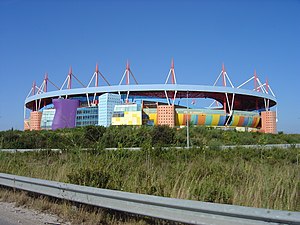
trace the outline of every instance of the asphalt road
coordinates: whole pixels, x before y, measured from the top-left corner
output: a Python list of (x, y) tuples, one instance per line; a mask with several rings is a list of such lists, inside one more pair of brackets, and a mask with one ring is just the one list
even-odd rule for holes
[(62, 220), (57, 217), (57, 216), (39, 212), (35, 210), (21, 207), (15, 207), (14, 203), (0, 202), (0, 225), (41, 225), (50, 224), (55, 225), (53, 224), (59, 225), (68, 224), (70, 223), (63, 223)]
[[(0, 216), (0, 224), (3, 225), (19, 225), (19, 223), (13, 223), (9, 221), (7, 221), (7, 218), (1, 218)], [(2, 215), (2, 212), (1, 213)]]

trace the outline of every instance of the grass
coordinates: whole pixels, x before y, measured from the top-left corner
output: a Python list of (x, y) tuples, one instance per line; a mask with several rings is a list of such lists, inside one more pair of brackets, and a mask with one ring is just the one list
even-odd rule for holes
[(127, 151), (121, 149), (117, 151), (84, 151), (77, 149), (60, 153), (47, 151), (26, 153), (0, 153), (0, 172), (59, 181), (110, 189), (161, 196), (230, 204), (284, 210), (300, 211), (300, 166), (298, 160), (300, 153), (300, 149), (275, 149), (271, 150), (255, 149), (241, 149), (221, 150), (215, 149), (163, 150), (159, 148), (152, 149), (145, 147), (140, 151)]

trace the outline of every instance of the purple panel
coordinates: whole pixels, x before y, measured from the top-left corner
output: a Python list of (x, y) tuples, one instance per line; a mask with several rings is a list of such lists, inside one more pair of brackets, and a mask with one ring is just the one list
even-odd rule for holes
[(76, 124), (76, 115), (77, 109), (79, 106), (79, 100), (65, 99), (53, 99), (52, 102), (53, 103), (56, 110), (52, 125), (52, 130), (54, 130), (62, 128), (74, 128)]

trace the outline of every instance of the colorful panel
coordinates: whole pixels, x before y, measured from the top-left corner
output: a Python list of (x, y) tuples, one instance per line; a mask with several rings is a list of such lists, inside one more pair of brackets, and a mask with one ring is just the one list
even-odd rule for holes
[(260, 121), (260, 117), (254, 117), (254, 121), (253, 122), (252, 127), (257, 127)]
[(182, 125), (186, 125), (187, 119), (187, 115), (185, 114), (183, 114), (183, 121)]
[(186, 125), (186, 114), (183, 114), (183, 120), (181, 125)]
[(212, 115), (206, 115), (205, 125), (211, 125), (212, 121)]
[(220, 117), (219, 121), (218, 126), (224, 126), (224, 125), (226, 121), (226, 116), (224, 115), (225, 116), (220, 116)]
[(178, 126), (182, 125), (183, 121), (183, 114), (178, 114), (174, 117), (176, 118), (175, 123), (176, 126)]
[(231, 121), (230, 126), (237, 126), (237, 125), (239, 122), (240, 116), (236, 115), (233, 115), (233, 117)]
[(157, 114), (156, 113), (153, 113), (149, 114), (149, 119), (154, 121), (154, 125), (157, 125)]
[(254, 117), (253, 119), (253, 117), (248, 117), (248, 124), (245, 126), (250, 127), (251, 127), (253, 122)]
[[(189, 120), (191, 125), (197, 125), (218, 126), (223, 126), (226, 122), (227, 116), (223, 114), (205, 114), (201, 113), (197, 114), (195, 113), (189, 115), (190, 120)], [(233, 115), (233, 117), (231, 121), (230, 126), (243, 127), (257, 127), (259, 122), (259, 117), (247, 116), (237, 115)], [(183, 113), (180, 113), (176, 114), (176, 125), (179, 126), (186, 125), (186, 121), (187, 115)]]
[(249, 119), (249, 117), (244, 117), (244, 121), (242, 126), (245, 127), (247, 127)]
[(42, 112), (36, 111), (32, 111), (30, 114), (30, 129), (33, 130), (40, 130), (41, 128), (41, 124)]
[(199, 115), (198, 116), (198, 125), (205, 125), (206, 117), (206, 115), (205, 114), (201, 114)]
[(76, 124), (76, 115), (77, 109), (79, 106), (79, 100), (69, 99), (53, 99), (52, 102), (56, 110), (52, 125), (52, 130), (54, 130), (62, 128), (74, 128)]
[(124, 113), (124, 117), (113, 117), (112, 120), (112, 125), (142, 125), (142, 120), (141, 111), (125, 111)]
[(198, 115), (197, 114), (193, 114), (192, 113), (191, 118), (190, 124), (193, 125), (197, 125), (198, 123)]
[(251, 125), (251, 127), (255, 127), (255, 125), (257, 122), (257, 117), (253, 117), (253, 121)]
[(237, 126), (238, 127), (242, 127), (244, 123), (244, 118), (246, 117), (242, 116), (239, 116), (239, 120)]
[(217, 126), (219, 124), (220, 116), (219, 114), (213, 114), (212, 116), (212, 120), (211, 125), (213, 126)]

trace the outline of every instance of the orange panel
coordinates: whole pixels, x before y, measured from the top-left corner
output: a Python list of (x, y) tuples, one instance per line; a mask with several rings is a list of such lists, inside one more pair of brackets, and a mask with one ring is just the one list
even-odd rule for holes
[(276, 112), (272, 111), (263, 111), (265, 112), (261, 112), (261, 121), (262, 126), (261, 128), (262, 132), (269, 133), (277, 133), (276, 115)]
[(204, 114), (199, 114), (198, 117), (198, 125), (205, 125), (206, 115)]
[(245, 120), (244, 116), (240, 116), (239, 119), (239, 121), (237, 125), (238, 127), (242, 127), (244, 123), (244, 118)]
[(191, 114), (188, 114), (187, 116), (189, 123), (190, 125), (191, 123)]
[(256, 128), (258, 125), (260, 121), (260, 118), (258, 117), (254, 117), (254, 120), (252, 126)]
[(173, 127), (175, 124), (175, 109), (174, 105), (162, 105), (157, 107), (157, 124), (160, 125), (170, 125), (168, 126)]
[(30, 130), (41, 130), (40, 123), (41, 125), (42, 112), (36, 111), (32, 111), (30, 114)]

